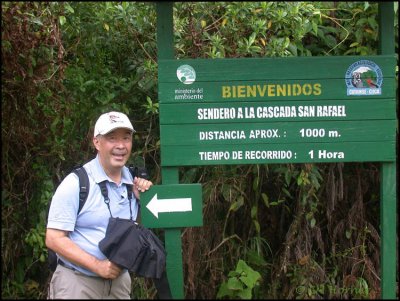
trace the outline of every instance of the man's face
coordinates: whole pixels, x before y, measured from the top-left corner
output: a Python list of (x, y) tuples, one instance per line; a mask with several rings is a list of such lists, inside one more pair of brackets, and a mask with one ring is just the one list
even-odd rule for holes
[(93, 138), (94, 145), (98, 152), (102, 166), (107, 170), (111, 170), (120, 169), (125, 165), (128, 160), (131, 153), (132, 145), (132, 132), (127, 129), (120, 128), (112, 131), (104, 135), (99, 135)]

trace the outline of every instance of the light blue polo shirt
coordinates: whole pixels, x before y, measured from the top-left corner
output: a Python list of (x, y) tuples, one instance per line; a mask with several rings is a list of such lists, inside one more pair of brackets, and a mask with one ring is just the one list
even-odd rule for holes
[[(126, 184), (132, 184), (133, 180), (131, 175), (127, 167), (123, 167), (121, 183), (119, 185), (112, 181), (105, 173), (99, 161), (98, 155), (95, 158), (83, 166), (86, 170), (88, 174), (90, 184), (88, 197), (78, 216), (77, 213), (79, 206), (79, 179), (77, 175), (73, 173), (69, 174), (59, 185), (53, 197), (49, 211), (47, 228), (69, 231), (69, 238), (84, 250), (101, 260), (106, 259), (105, 255), (99, 249), (98, 244), (105, 236), (106, 231), (110, 217), (110, 213), (102, 195), (98, 183), (107, 180), (106, 186), (107, 186), (111, 212), (113, 217), (118, 217), (128, 219), (130, 218), (130, 210)], [(66, 264), (87, 275), (96, 276), (96, 274), (80, 266), (75, 265), (67, 260), (60, 256), (60, 257)], [(132, 192), (132, 216), (135, 221), (138, 213), (138, 204)]]

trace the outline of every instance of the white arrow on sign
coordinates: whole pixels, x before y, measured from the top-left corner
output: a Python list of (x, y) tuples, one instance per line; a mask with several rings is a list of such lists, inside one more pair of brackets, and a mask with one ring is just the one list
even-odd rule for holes
[(177, 212), (192, 211), (192, 199), (190, 198), (186, 198), (164, 199), (158, 199), (157, 196), (157, 192), (155, 195), (146, 206), (153, 215), (157, 218), (158, 218), (158, 213), (167, 212)]

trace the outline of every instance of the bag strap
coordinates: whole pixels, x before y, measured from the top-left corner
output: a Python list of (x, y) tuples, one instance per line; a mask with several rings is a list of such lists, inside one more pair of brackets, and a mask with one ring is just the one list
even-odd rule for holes
[(129, 201), (131, 201), (133, 197), (133, 185), (131, 184), (126, 184), (127, 190), (127, 194)]
[[(100, 187), (102, 195), (103, 195), (104, 201), (107, 206), (110, 213), (110, 216), (113, 217), (111, 212), (110, 205), (110, 200), (108, 196), (108, 190), (106, 184), (107, 180), (105, 180), (99, 183), (98, 183)], [(127, 192), (129, 201), (130, 213), (130, 220), (133, 220), (132, 207), (132, 198), (133, 194), (132, 189), (133, 185), (127, 184), (126, 183), (127, 188)]]
[(85, 203), (87, 199), (90, 187), (89, 180), (87, 173), (84, 167), (82, 166), (81, 166), (77, 168), (72, 171), (78, 176), (79, 180), (79, 184), (80, 188), (79, 193), (79, 206), (77, 214), (79, 214)]
[(166, 271), (164, 266), (164, 269), (160, 278), (153, 278), (153, 282), (157, 290), (158, 298), (158, 299), (162, 299), (164, 300), (169, 299), (173, 299), (172, 296), (168, 279)]
[[(146, 168), (145, 167), (141, 168), (136, 167), (131, 164), (131, 165), (128, 166), (128, 168), (131, 174), (133, 179), (138, 176), (147, 180), (149, 179), (149, 176)], [(129, 184), (128, 186), (127, 184), (128, 193), (128, 197), (131, 201), (133, 193), (133, 185)], [(138, 209), (138, 216), (140, 213), (141, 208), (140, 203), (140, 199), (138, 198), (135, 200), (137, 201)]]
[[(85, 168), (83, 166), (79, 166), (72, 171), (78, 176), (80, 188), (79, 193), (79, 206), (77, 214), (81, 211), (87, 199), (90, 187), (88, 175)], [(105, 202), (109, 210), (111, 218), (112, 216), (109, 203), (110, 201), (108, 195), (108, 190), (106, 185), (106, 181), (104, 181), (99, 183), (100, 188)], [(137, 175), (139, 175), (144, 178), (148, 179), (148, 175), (145, 168), (138, 170), (138, 167), (129, 166), (128, 168), (133, 178)], [(130, 209), (130, 219), (132, 220), (133, 218), (131, 205), (133, 197), (133, 184), (126, 184), (127, 188), (127, 193), (129, 201)], [(138, 199), (137, 201), (140, 211), (140, 203)]]
[(98, 183), (100, 187), (101, 192), (103, 196), (105, 204), (106, 204), (110, 213), (110, 216), (113, 217), (111, 212), (110, 205), (110, 200), (108, 196), (108, 190), (106, 184), (107, 180), (103, 181)]
[(141, 167), (135, 166), (132, 164), (128, 167), (133, 177), (137, 176), (144, 179), (149, 180), (150, 178), (150, 177), (146, 168), (147, 167)]
[[(90, 187), (90, 183), (89, 180), (88, 175), (84, 167), (80, 165), (80, 166), (76, 168), (72, 171), (78, 176), (80, 188), (79, 193), (79, 202), (78, 215), (83, 207), (87, 199)], [(133, 178), (136, 176), (140, 176), (142, 178), (149, 179), (149, 176), (147, 172), (146, 168), (140, 168), (130, 165), (128, 168)], [(133, 198), (133, 185), (129, 184), (126, 184), (127, 188), (128, 199), (131, 201)], [(109, 201), (108, 196), (108, 192), (105, 184), (102, 189), (103, 184), (99, 184), (102, 191), (103, 197)], [(138, 204), (140, 211), (140, 203), (138, 199)]]

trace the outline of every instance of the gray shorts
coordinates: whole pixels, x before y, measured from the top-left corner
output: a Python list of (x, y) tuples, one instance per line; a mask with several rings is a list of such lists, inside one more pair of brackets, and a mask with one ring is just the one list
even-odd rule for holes
[(87, 276), (77, 271), (72, 270), (58, 264), (57, 268), (53, 274), (49, 287), (48, 299), (130, 299), (131, 287), (131, 279), (130, 274), (126, 271), (121, 273), (119, 277), (113, 280), (96, 277)]

